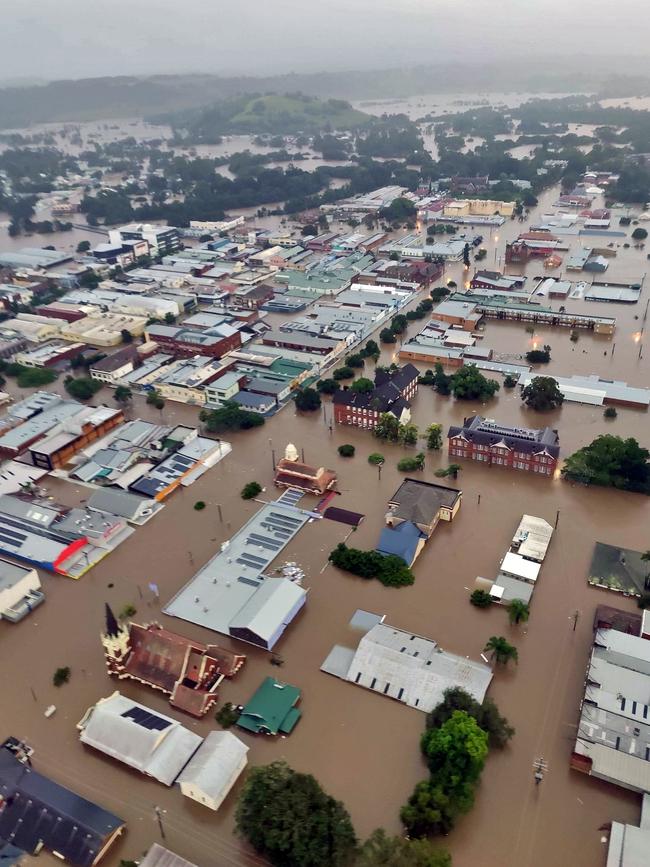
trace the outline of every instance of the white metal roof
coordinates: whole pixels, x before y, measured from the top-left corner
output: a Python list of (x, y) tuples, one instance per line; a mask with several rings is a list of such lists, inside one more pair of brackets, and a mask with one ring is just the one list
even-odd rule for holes
[(501, 571), (507, 575), (511, 575), (517, 578), (521, 578), (525, 580), (533, 583), (537, 580), (539, 573), (541, 567), (539, 563), (533, 562), (516, 553), (508, 552), (505, 556), (501, 564)]
[(242, 608), (237, 613), (230, 622), (230, 628), (248, 629), (253, 633), (263, 639), (267, 640), (271, 639), (281, 625), (286, 622), (286, 617), (294, 608), (298, 601), (306, 595), (306, 590), (286, 578), (276, 577), (268, 577), (261, 585)]
[(249, 747), (229, 731), (212, 731), (207, 736), (195, 754), (179, 776), (178, 781), (182, 788), (184, 783), (199, 789), (213, 800), (220, 801), (225, 797), (243, 769)]

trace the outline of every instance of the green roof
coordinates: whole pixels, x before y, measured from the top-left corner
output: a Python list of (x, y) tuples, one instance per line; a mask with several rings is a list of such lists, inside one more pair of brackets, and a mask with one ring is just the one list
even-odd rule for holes
[(238, 720), (238, 726), (254, 733), (268, 733), (276, 735), (280, 732), (289, 733), (302, 715), (294, 706), (300, 698), (301, 693), (297, 687), (279, 682), (271, 677), (267, 677), (245, 706)]

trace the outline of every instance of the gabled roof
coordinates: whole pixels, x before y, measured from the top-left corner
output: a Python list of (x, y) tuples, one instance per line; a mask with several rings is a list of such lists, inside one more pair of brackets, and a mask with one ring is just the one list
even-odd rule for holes
[(76, 867), (90, 867), (110, 837), (125, 825), (123, 820), (35, 771), (30, 767), (21, 763), (9, 750), (0, 747), (0, 798), (4, 803), (0, 816), (0, 838), (32, 854), (41, 842), (48, 851), (55, 851)]
[(237, 613), (230, 622), (230, 630), (237, 629), (247, 629), (265, 641), (270, 641), (280, 627), (287, 622), (287, 618), (301, 599), (306, 595), (306, 591), (301, 587), (285, 578), (277, 577), (268, 577), (262, 583), (249, 600)]
[(386, 527), (382, 530), (378, 544), (375, 549), (379, 554), (399, 556), (406, 564), (410, 566), (416, 554), (419, 541), (427, 537), (411, 521), (405, 521), (394, 528)]
[(299, 710), (295, 706), (301, 695), (300, 691), (297, 687), (277, 681), (271, 677), (267, 677), (243, 709), (238, 721), (238, 726), (256, 733), (267, 729), (272, 735), (280, 732), (289, 733), (294, 727), (301, 715)]
[(430, 525), (437, 515), (441, 507), (453, 508), (461, 495), (460, 490), (411, 478), (406, 478), (389, 501), (389, 505), (394, 516), (418, 524)]
[(242, 763), (246, 763), (246, 757), (249, 747), (229, 731), (211, 731), (178, 778), (178, 784), (190, 784), (214, 800), (221, 800), (229, 791), (242, 769)]

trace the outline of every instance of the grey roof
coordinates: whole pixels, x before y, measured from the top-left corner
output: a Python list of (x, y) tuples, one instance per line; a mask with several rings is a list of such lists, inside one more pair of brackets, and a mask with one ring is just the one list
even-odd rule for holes
[(25, 577), (33, 572), (33, 569), (20, 566), (0, 557), (0, 591), (11, 588), (21, 581)]
[(131, 520), (139, 518), (144, 510), (155, 508), (158, 504), (154, 501), (123, 491), (105, 488), (94, 491), (87, 502), (88, 508), (103, 512), (107, 512)]
[(0, 838), (10, 841), (31, 854), (36, 852), (41, 844), (50, 851), (59, 853), (65, 861), (77, 867), (90, 867), (94, 865), (108, 838), (125, 824), (123, 820), (42, 775), (29, 766), (21, 763), (9, 750), (0, 747), (0, 798), (3, 802), (3, 808), (0, 812)]
[(116, 692), (92, 706), (78, 725), (81, 731), (80, 739), (84, 743), (170, 786), (203, 741), (200, 736), (186, 729), (174, 719), (152, 711), (144, 706)]
[[(345, 677), (349, 681), (395, 699), (425, 712), (430, 712), (443, 698), (444, 690), (454, 686), (460, 686), (481, 703), (492, 678), (492, 671), (488, 666), (442, 650), (434, 641), (382, 623), (374, 626), (361, 640)], [(345, 661), (339, 649), (332, 668)]]
[(430, 524), (438, 514), (441, 507), (452, 508), (461, 496), (460, 490), (411, 478), (406, 478), (389, 501), (392, 514), (416, 524)]
[(503, 592), (500, 597), (500, 601), (504, 603), (517, 599), (521, 600), (526, 603), (530, 602), (534, 589), (535, 585), (523, 580), (501, 573), (499, 574), (493, 583), (495, 587), (499, 587), (503, 588)]
[(145, 858), (140, 863), (140, 867), (197, 867), (197, 866), (156, 843), (154, 843), (148, 852)]
[(647, 867), (648, 859), (648, 852), (650, 852), (650, 794), (646, 793), (643, 796), (640, 827), (629, 824), (624, 824), (617, 822), (612, 822), (606, 867)]
[(278, 577), (268, 577), (232, 619), (230, 623), (230, 630), (247, 630), (263, 639), (265, 643), (269, 642), (282, 624), (287, 622), (287, 618), (296, 605), (304, 599), (306, 592), (302, 587), (284, 578)]
[(249, 747), (229, 731), (211, 731), (178, 777), (178, 784), (190, 784), (204, 793), (210, 798), (219, 801), (225, 797), (241, 772), (245, 763)]
[(446, 437), (451, 438), (461, 435), (471, 443), (493, 446), (502, 443), (508, 448), (531, 454), (546, 453), (551, 456), (557, 458), (560, 451), (558, 433), (549, 427), (541, 429), (530, 429), (501, 425), (493, 420), (476, 415), (465, 419), (462, 427), (458, 426), (451, 426)]
[[(285, 503), (280, 499), (262, 506), (213, 558), (207, 562), (164, 608), (163, 612), (229, 636), (231, 623), (266, 581), (264, 574), (266, 570), (298, 532), (310, 519), (310, 513)], [(248, 622), (253, 619), (253, 609), (249, 609)]]

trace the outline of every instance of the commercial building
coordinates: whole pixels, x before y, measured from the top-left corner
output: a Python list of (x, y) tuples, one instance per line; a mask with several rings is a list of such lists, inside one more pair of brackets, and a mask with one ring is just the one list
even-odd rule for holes
[(108, 673), (122, 679), (134, 680), (158, 690), (169, 696), (170, 705), (197, 717), (203, 717), (218, 700), (217, 689), (225, 677), (233, 677), (244, 664), (245, 656), (233, 653), (216, 645), (205, 645), (164, 629), (157, 623), (144, 626), (134, 623), (118, 623), (110, 607), (106, 605), (105, 629), (101, 636)]
[(492, 671), (489, 666), (443, 650), (435, 641), (386, 624), (381, 617), (362, 637), (356, 650), (336, 645), (321, 666), (321, 670), (427, 713), (442, 701), (446, 688), (461, 687), (481, 704), (492, 678)]
[(185, 728), (174, 719), (154, 712), (145, 706), (134, 701), (116, 691), (110, 696), (100, 700), (88, 709), (77, 725), (82, 743), (103, 753), (168, 786), (172, 785), (202, 742), (201, 737)]
[(215, 358), (220, 358), (230, 351), (239, 348), (242, 344), (240, 331), (226, 323), (202, 330), (184, 327), (154, 324), (147, 326), (145, 334), (147, 340), (154, 341), (164, 351), (180, 357), (191, 357), (198, 354)]
[(0, 749), (0, 841), (7, 841), (23, 852), (36, 857), (43, 848), (73, 867), (92, 867), (100, 862), (125, 828), (125, 821), (37, 772), (25, 758), (21, 759), (11, 746), (20, 747), (20, 743), (11, 737)]
[(557, 466), (560, 450), (558, 432), (550, 428), (532, 429), (506, 426), (477, 415), (466, 418), (462, 427), (450, 426), (448, 433), (448, 453), (451, 458), (467, 458), (493, 465), (502, 466), (532, 472), (549, 477), (553, 476)]
[(207, 736), (178, 778), (178, 782), (183, 795), (215, 811), (220, 807), (247, 764), (248, 746), (229, 731), (212, 731)]
[(609, 839), (608, 854), (606, 867), (644, 867), (650, 848), (650, 795), (646, 791), (643, 795), (639, 826), (612, 821)]
[(584, 696), (581, 705), (575, 745), (570, 764), (572, 768), (642, 794), (650, 791), (650, 670), (650, 641), (643, 637), (596, 624), (593, 644), (586, 676)]
[(498, 271), (478, 270), (475, 273), (470, 283), (472, 289), (480, 288), (506, 291), (523, 290), (526, 282), (526, 276), (519, 276), (505, 275)]
[(140, 867), (199, 867), (158, 844), (154, 843), (149, 850), (144, 858), (140, 863)]
[(312, 512), (298, 508), (294, 491), (286, 491), (274, 502), (264, 505), (222, 548), (165, 606), (164, 612), (220, 633), (272, 650), (288, 626), (306, 602), (307, 592), (301, 587), (285, 578), (266, 576), (265, 571), (293, 538), (313, 517)]
[(92, 363), (89, 369), (90, 376), (94, 379), (109, 384), (118, 384), (122, 378), (133, 371), (140, 364), (140, 359), (136, 347), (130, 345), (101, 359)]
[(79, 452), (124, 422), (124, 415), (121, 409), (101, 406), (99, 407), (81, 407), (76, 414), (67, 418), (50, 433), (29, 446), (29, 456), (33, 465), (47, 470), (57, 469), (64, 466)]
[(334, 417), (337, 424), (347, 424), (372, 430), (376, 428), (383, 413), (390, 413), (403, 423), (410, 419), (410, 400), (417, 393), (419, 372), (412, 364), (407, 364), (392, 373), (381, 371), (375, 372), (375, 387), (372, 392), (362, 393), (346, 390), (337, 391), (333, 396)]
[(36, 607), (43, 602), (45, 598), (38, 573), (34, 568), (25, 568), (0, 557), (0, 619), (5, 619), (11, 622), (19, 622)]
[(141, 337), (145, 330), (147, 317), (113, 313), (98, 313), (73, 322), (65, 323), (60, 332), (64, 339), (83, 342), (89, 345), (105, 347), (120, 345), (123, 341), (123, 332), (128, 331), (132, 337)]
[(301, 712), (297, 707), (301, 694), (299, 689), (289, 684), (283, 683), (271, 677), (267, 677), (241, 711), (237, 724), (241, 728), (256, 734), (263, 734), (275, 736), (279, 734), (290, 734), (301, 717)]
[(17, 353), (14, 358), (15, 362), (27, 367), (42, 368), (58, 367), (63, 368), (69, 367), (65, 363), (82, 354), (88, 348), (82, 343), (63, 343), (55, 341)]
[(146, 241), (149, 246), (149, 252), (155, 256), (163, 256), (177, 251), (180, 246), (180, 235), (179, 230), (173, 227), (131, 223), (109, 231), (109, 240), (111, 244), (121, 246), (127, 241)]
[[(640, 409), (647, 409), (650, 404), (650, 389), (629, 386), (624, 382), (605, 379), (594, 374), (590, 376), (575, 375), (568, 377), (550, 376), (556, 383), (565, 400), (593, 405), (613, 405), (625, 406)], [(520, 381), (520, 385), (524, 387), (532, 382), (533, 376), (527, 376)]]

